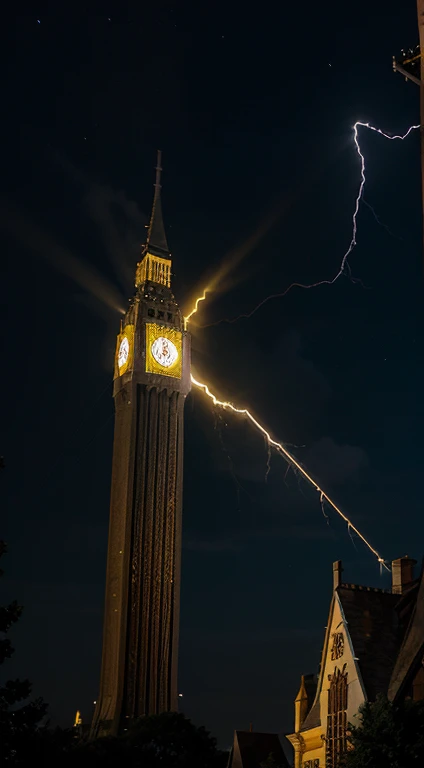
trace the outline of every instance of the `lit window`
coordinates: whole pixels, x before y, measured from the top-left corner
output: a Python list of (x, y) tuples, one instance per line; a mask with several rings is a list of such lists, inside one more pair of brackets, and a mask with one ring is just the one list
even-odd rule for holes
[(348, 691), (346, 665), (345, 663), (342, 670), (335, 668), (333, 675), (329, 675), (330, 685), (328, 693), (328, 710), (327, 725), (326, 748), (326, 768), (337, 768), (340, 762), (340, 757), (346, 750), (347, 710), (347, 705)]

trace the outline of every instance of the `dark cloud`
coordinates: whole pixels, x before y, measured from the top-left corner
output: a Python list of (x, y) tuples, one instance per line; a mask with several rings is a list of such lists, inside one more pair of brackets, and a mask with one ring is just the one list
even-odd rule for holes
[[(331, 396), (331, 388), (325, 376), (304, 353), (301, 334), (297, 329), (292, 329), (274, 339), (271, 352), (279, 360), (283, 360), (285, 372), (281, 379), (267, 377), (267, 367), (269, 363), (269, 351), (265, 344), (255, 346), (255, 369), (243, 372), (243, 358), (251, 359), (251, 354), (245, 354), (241, 343), (238, 347), (240, 354), (240, 368), (249, 387), (249, 394), (221, 393), (218, 387), (211, 386), (221, 399), (227, 398), (238, 407), (244, 407), (246, 403), (261, 403), (261, 409), (257, 408), (252, 412), (274, 439), (280, 441), (295, 457), (306, 461), (304, 438), (308, 437), (297, 425), (305, 423), (304, 409), (310, 409), (315, 419), (319, 419), (320, 412)], [(215, 406), (203, 396), (194, 393), (197, 411), (198, 398), (202, 398), (199, 410), (198, 427), (207, 437), (209, 443), (210, 459), (215, 471), (232, 475), (242, 482), (264, 483), (267, 474), (268, 456), (268, 446), (265, 436), (258, 431), (247, 418)], [(287, 463), (271, 449), (271, 470), (286, 473)], [(275, 390), (281, 404), (277, 412), (270, 412), (269, 403)], [(289, 442), (295, 435), (295, 429), (301, 440), (300, 444)], [(286, 412), (288, 401), (295, 404)], [(200, 375), (199, 379), (209, 381), (209, 377)], [(265, 384), (267, 396), (264, 401), (263, 393)], [(299, 411), (295, 410), (296, 404), (300, 404)], [(211, 418), (205, 417), (207, 410)], [(250, 342), (248, 338), (246, 351)]]
[(314, 394), (314, 400), (326, 400), (332, 395), (332, 389), (327, 379), (321, 370), (305, 355), (303, 342), (301, 332), (297, 329), (290, 329), (276, 342), (275, 351), (279, 358), (285, 361), (285, 366), (290, 372), (290, 379), (295, 383), (297, 387), (304, 387)]
[(337, 444), (333, 438), (327, 436), (320, 439), (308, 448), (305, 454), (305, 463), (313, 476), (318, 480), (333, 486), (342, 484), (348, 481), (359, 482), (369, 464), (368, 456), (361, 447), (344, 444)]
[[(243, 641), (244, 645), (265, 645), (277, 642), (296, 638), (300, 640), (304, 640), (311, 636), (311, 629), (309, 626), (298, 626), (267, 628), (251, 626), (248, 634), (243, 634)], [(207, 630), (196, 628), (186, 628), (183, 634), (187, 636), (191, 641), (195, 643), (197, 648), (208, 647), (228, 647), (239, 646), (242, 633), (240, 630), (221, 628), (209, 629)], [(320, 634), (320, 630), (316, 629), (312, 633), (316, 635)]]
[(212, 539), (208, 540), (203, 538), (197, 538), (189, 536), (183, 539), (183, 547), (188, 550), (202, 552), (220, 553), (225, 552), (232, 552), (240, 549), (240, 548), (235, 539), (231, 538)]
[(141, 241), (147, 221), (146, 215), (141, 212), (135, 202), (128, 199), (122, 190), (114, 190), (111, 186), (92, 183), (87, 186), (83, 201), (90, 216), (98, 228), (110, 260), (121, 283), (126, 287), (132, 284), (134, 276), (134, 265), (139, 258)]
[(240, 552), (248, 545), (257, 541), (294, 539), (315, 540), (322, 540), (333, 538), (333, 532), (326, 523), (317, 505), (317, 520), (316, 524), (289, 523), (283, 519), (281, 525), (276, 525), (271, 522), (268, 526), (258, 527), (229, 532), (223, 537), (198, 537), (188, 534), (183, 540), (184, 548), (191, 551), (216, 554)]

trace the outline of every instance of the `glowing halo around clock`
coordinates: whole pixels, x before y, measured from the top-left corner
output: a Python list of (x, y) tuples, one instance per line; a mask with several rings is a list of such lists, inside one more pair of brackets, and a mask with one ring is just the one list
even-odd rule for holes
[(162, 336), (160, 336), (154, 340), (151, 346), (151, 353), (156, 362), (164, 368), (169, 368), (178, 360), (178, 350), (171, 340)]
[(118, 352), (118, 358), (117, 360), (119, 368), (122, 368), (127, 362), (129, 354), (129, 342), (128, 337), (124, 336), (120, 344)]

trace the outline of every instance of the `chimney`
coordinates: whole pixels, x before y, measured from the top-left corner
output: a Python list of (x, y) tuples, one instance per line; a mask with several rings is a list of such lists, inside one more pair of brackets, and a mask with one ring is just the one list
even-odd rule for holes
[(334, 590), (341, 585), (341, 575), (343, 570), (342, 566), (342, 562), (340, 559), (339, 561), (335, 561), (333, 564), (333, 588)]
[(405, 555), (404, 557), (397, 559), (392, 562), (392, 593), (397, 594), (402, 594), (409, 585), (410, 585), (414, 578), (414, 567), (417, 561)]

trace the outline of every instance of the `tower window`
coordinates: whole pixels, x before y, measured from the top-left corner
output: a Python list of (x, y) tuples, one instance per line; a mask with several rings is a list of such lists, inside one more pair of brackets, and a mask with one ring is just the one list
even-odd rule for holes
[(328, 693), (328, 709), (327, 726), (326, 749), (326, 768), (336, 768), (340, 763), (340, 759), (342, 755), (346, 750), (347, 708), (348, 689), (347, 680), (346, 663), (342, 670), (335, 668), (333, 675), (329, 675), (330, 685)]
[(168, 312), (167, 315), (167, 319), (170, 323), (171, 322), (173, 321), (173, 317), (172, 313)]
[(164, 318), (164, 312), (160, 310), (158, 310), (158, 318)]
[(148, 312), (147, 310), (148, 316), (153, 317), (155, 316), (155, 310), (152, 308), (148, 308)]

